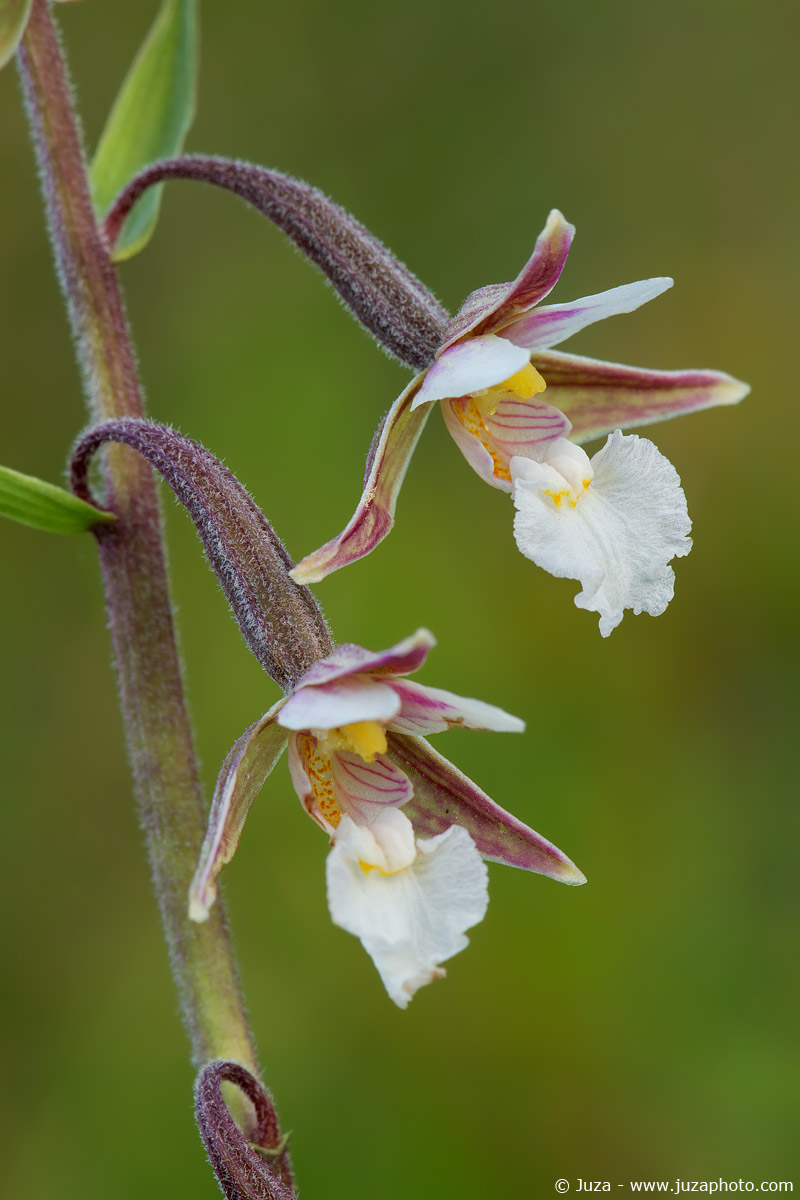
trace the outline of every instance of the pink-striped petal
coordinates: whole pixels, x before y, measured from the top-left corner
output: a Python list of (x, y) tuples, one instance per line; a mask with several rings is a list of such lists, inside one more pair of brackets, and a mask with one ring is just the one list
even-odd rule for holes
[(674, 280), (664, 277), (627, 284), (568, 303), (540, 307), (522, 316), (503, 329), (502, 336), (517, 346), (530, 350), (549, 348), (564, 341), (588, 325), (615, 315), (631, 312), (658, 296), (672, 286)]
[(388, 806), (395, 807), (407, 803), (413, 795), (413, 786), (404, 771), (386, 755), (377, 755), (373, 762), (367, 763), (357, 755), (339, 751), (331, 756), (331, 771), (334, 795), (342, 813), (349, 816), (358, 824), (368, 823)]
[(564, 267), (575, 231), (558, 210), (552, 210), (530, 258), (516, 279), (510, 283), (489, 285), (472, 292), (445, 329), (440, 354), (455, 342), (471, 334), (496, 332), (541, 301), (553, 289)]
[(485, 390), (510, 378), (528, 365), (530, 356), (524, 349), (503, 338), (487, 335), (474, 337), (449, 349), (437, 359), (429, 370), (411, 406), (412, 411), (423, 405), (446, 398), (464, 396)]
[(538, 398), (525, 402), (509, 395), (507, 399), (501, 400), (493, 414), (483, 416), (469, 398), (443, 401), (441, 407), (448, 430), (469, 463), (480, 477), (499, 490), (511, 492), (510, 458), (517, 456), (539, 460), (546, 455), (547, 447), (556, 439), (567, 435), (571, 428), (569, 419), (556, 408)]
[(511, 866), (542, 874), (568, 884), (583, 884), (586, 878), (559, 849), (495, 803), (451, 763), (440, 755), (422, 739), (399, 734), (390, 734), (389, 751), (411, 779), (415, 795), (403, 810), (413, 823), (417, 833), (424, 836), (436, 835), (453, 825), (459, 825), (468, 832), (484, 857)]
[(342, 533), (302, 560), (290, 573), (298, 584), (309, 584), (320, 581), (333, 572), (366, 556), (386, 537), (393, 527), (396, 500), (416, 444), (430, 411), (429, 405), (412, 412), (411, 403), (425, 375), (416, 377), (395, 402), (384, 420), (357, 509)]
[(466, 403), (461, 400), (447, 400), (441, 402), (441, 410), (446, 427), (467, 462), (482, 480), (503, 491), (511, 492), (510, 475), (508, 481), (503, 471), (499, 476), (495, 476), (495, 462), (484, 443), (488, 439), (488, 435), (482, 440), (466, 426), (459, 417), (459, 413), (466, 414)]
[(418, 735), (425, 735), (445, 730), (454, 726), (462, 726), (470, 729), (509, 732), (524, 732), (524, 722), (499, 708), (475, 699), (461, 697), (447, 691), (422, 685), (406, 680), (392, 681), (391, 686), (403, 704), (398, 715), (393, 719), (389, 728), (394, 732)]
[(572, 424), (571, 440), (580, 443), (622, 429), (649, 424), (710, 407), (738, 403), (750, 390), (749, 386), (725, 373), (711, 370), (660, 371), (644, 369), (551, 351), (540, 351), (533, 354), (532, 362), (547, 380), (547, 396), (557, 408), (566, 414)]
[(277, 721), (286, 729), (296, 731), (315, 729), (329, 730), (345, 725), (366, 721), (389, 722), (399, 713), (401, 700), (390, 686), (362, 677), (349, 677), (312, 687), (300, 686), (294, 691), (278, 714)]
[(199, 922), (206, 919), (217, 895), (216, 878), (220, 871), (233, 857), (250, 807), (286, 746), (288, 735), (275, 719), (283, 702), (279, 703), (246, 730), (234, 744), (222, 766), (212, 800), (207, 830), (196, 871), (189, 891), (189, 914), (191, 919)]
[(418, 629), (414, 634), (384, 651), (372, 652), (354, 644), (342, 644), (329, 655), (315, 663), (298, 681), (297, 688), (314, 687), (356, 674), (366, 674), (384, 676), (406, 675), (420, 668), (429, 652), (436, 644), (434, 636), (427, 629)]

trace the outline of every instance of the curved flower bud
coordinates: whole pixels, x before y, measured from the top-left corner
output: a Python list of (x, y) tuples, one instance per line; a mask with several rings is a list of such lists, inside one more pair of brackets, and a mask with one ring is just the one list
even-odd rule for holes
[(497, 805), (418, 735), (457, 726), (521, 732), (523, 723), (497, 707), (410, 681), (404, 677), (421, 666), (434, 640), (424, 629), (389, 649), (375, 653), (347, 643), (311, 666), (288, 696), (244, 733), (226, 759), (216, 788), (206, 839), (190, 894), (190, 916), (203, 921), (215, 896), (214, 877), (233, 854), (248, 808), (287, 742), (291, 780), (303, 807), (333, 842), (327, 870), (329, 906), (334, 922), (358, 936), (373, 959), (392, 999), (404, 1008), (418, 987), (444, 974), (440, 964), (468, 944), (464, 932), (482, 918), (487, 902), (484, 856), (571, 883), (585, 883), (584, 877), (562, 852)]
[[(262, 1084), (238, 1063), (219, 1060), (206, 1065), (198, 1076), (195, 1086), (195, 1110), (201, 1136), (218, 1183), (227, 1200), (294, 1200), (290, 1162), (285, 1139), (281, 1137), (271, 1097)], [(235, 1123), (224, 1101), (221, 1086), (223, 1082), (234, 1083), (251, 1102), (255, 1111), (256, 1125), (248, 1141)]]
[[(323, 617), (311, 593), (300, 589), (288, 575), (292, 562), (274, 531), (241, 484), (213, 455), (191, 439), (165, 426), (129, 417), (106, 422), (90, 430), (76, 445), (71, 464), (72, 488), (81, 499), (91, 500), (87, 476), (91, 456), (107, 441), (118, 442), (134, 448), (158, 470), (186, 508), (197, 529), (210, 564), (228, 600), (248, 646), (264, 668), (282, 689), (289, 689), (310, 664), (330, 651), (332, 642)], [(113, 526), (97, 530), (97, 536), (113, 536)]]
[[(372, 509), (382, 486), (381, 463), (402, 463), (402, 471), (393, 471), (390, 515), (414, 444), (403, 438), (395, 414), (407, 410), (412, 417), (439, 402), (447, 428), (470, 465), (490, 486), (514, 494), (518, 515), (515, 530), (522, 553), (554, 574), (571, 574), (585, 581), (579, 607), (600, 606), (604, 634), (618, 623), (623, 609), (661, 613), (672, 594), (673, 572), (665, 566), (671, 556), (688, 552), (688, 524), (682, 492), (677, 500), (677, 476), (660, 467), (665, 460), (656, 452), (615, 453), (615, 518), (602, 527), (593, 521), (595, 550), (598, 536), (606, 540), (602, 568), (595, 559), (575, 554), (574, 539), (582, 522), (552, 521), (528, 503), (526, 481), (542, 480), (545, 494), (553, 478), (538, 468), (549, 463), (565, 437), (577, 444), (596, 436), (714, 406), (736, 403), (749, 392), (747, 385), (719, 371), (652, 371), (563, 354), (551, 348), (593, 322), (636, 309), (672, 286), (672, 279), (661, 277), (620, 286), (570, 303), (538, 306), (556, 284), (566, 261), (575, 229), (554, 209), (518, 279), (474, 291), (446, 328), (434, 362), (390, 412), (381, 434), (381, 462), (374, 465), (355, 516), (343, 533), (300, 562), (292, 574), (300, 582), (315, 582), (373, 549), (391, 528), (391, 519), (376, 520)], [(656, 554), (662, 567), (651, 561), (647, 539), (653, 526), (636, 519), (631, 508), (643, 493), (648, 497), (646, 509), (663, 533)], [(608, 482), (595, 485), (590, 506), (581, 501), (581, 514), (601, 513), (597, 501)], [(638, 479), (630, 471), (655, 470), (653, 479)], [(652, 505), (664, 502), (667, 508), (655, 514)], [(676, 487), (662, 487), (668, 474)], [(654, 577), (644, 585), (648, 570)]]
[(352, 216), (317, 189), (280, 172), (242, 162), (207, 156), (186, 156), (155, 163), (136, 175), (116, 200), (105, 221), (104, 232), (112, 247), (132, 206), (151, 187), (169, 179), (191, 179), (229, 189), (270, 219), (320, 268), (355, 317), (389, 353), (417, 371), (431, 364), (449, 316), (429, 290), (376, 238)]

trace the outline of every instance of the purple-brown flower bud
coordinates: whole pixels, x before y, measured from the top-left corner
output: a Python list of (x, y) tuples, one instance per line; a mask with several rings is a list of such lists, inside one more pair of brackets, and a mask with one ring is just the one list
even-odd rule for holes
[(135, 176), (118, 197), (105, 220), (104, 233), (111, 249), (133, 205), (148, 188), (169, 179), (192, 179), (231, 190), (274, 222), (322, 271), (355, 317), (388, 352), (416, 371), (431, 365), (450, 316), (433, 295), (382, 243), (344, 209), (309, 184), (268, 168), (216, 157), (185, 156), (153, 164)]
[[(228, 600), (248, 646), (270, 676), (285, 691), (289, 691), (310, 666), (331, 651), (334, 643), (313, 594), (290, 579), (291, 559), (260, 510), (236, 478), (213, 455), (191, 439), (167, 427), (139, 419), (123, 418), (104, 423), (90, 430), (75, 447), (71, 467), (72, 490), (82, 499), (91, 500), (87, 477), (91, 457), (104, 442), (119, 442), (134, 448), (158, 470), (186, 508), (197, 529), (209, 561)], [(124, 521), (98, 528), (97, 537), (105, 539), (105, 530), (113, 528), (117, 537), (125, 536)]]
[[(294, 1200), (290, 1163), (285, 1137), (281, 1137), (271, 1097), (261, 1084), (240, 1064), (220, 1060), (209, 1064), (199, 1074), (195, 1087), (195, 1109), (200, 1132), (213, 1170), (221, 1189), (228, 1200)], [(226, 1081), (236, 1085), (250, 1100), (255, 1110), (256, 1126), (249, 1141), (233, 1120), (222, 1094), (222, 1083)]]

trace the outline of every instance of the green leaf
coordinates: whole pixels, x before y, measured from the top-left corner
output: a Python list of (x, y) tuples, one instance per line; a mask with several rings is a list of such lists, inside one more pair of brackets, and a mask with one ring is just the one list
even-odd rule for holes
[(0, 0), (0, 68), (6, 65), (15, 53), (19, 42), (24, 32), (30, 12), (32, 0)]
[[(196, 0), (165, 0), (124, 81), (107, 121), (90, 170), (94, 206), (99, 219), (105, 216), (115, 197), (137, 172), (153, 161), (178, 154), (195, 114), (197, 62), (197, 21)], [(121, 261), (134, 255), (146, 245), (152, 235), (157, 220), (163, 184), (149, 189), (139, 201), (125, 223), (113, 253), (114, 261)]]
[(65, 534), (81, 533), (101, 523), (107, 523), (116, 519), (114, 514), (100, 510), (76, 497), (66, 490), (37, 478), (19, 473), (9, 468), (0, 466), (0, 515), (44, 531)]

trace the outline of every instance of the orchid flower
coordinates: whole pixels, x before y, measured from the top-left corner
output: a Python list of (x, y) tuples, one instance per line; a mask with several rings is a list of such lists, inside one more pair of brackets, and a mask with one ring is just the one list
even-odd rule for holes
[(305, 810), (333, 841), (327, 869), (329, 906), (335, 923), (356, 934), (372, 957), (392, 998), (403, 1008), (418, 987), (443, 973), (440, 964), (468, 944), (464, 932), (483, 918), (487, 902), (485, 858), (577, 884), (586, 880), (562, 852), (503, 809), (429, 746), (424, 736), (455, 726), (521, 732), (523, 722), (493, 706), (409, 681), (406, 676), (421, 666), (434, 642), (424, 629), (385, 652), (373, 653), (348, 643), (335, 649), (330, 632), (311, 592), (289, 578), (291, 562), (269, 522), (233, 474), (207, 450), (172, 428), (133, 418), (116, 418), (91, 428), (76, 445), (70, 467), (72, 490), (84, 502), (93, 502), (88, 476), (94, 454), (109, 441), (131, 447), (160, 472), (194, 522), (206, 553), (248, 646), (284, 697), (239, 737), (222, 765), (212, 801), (207, 830), (189, 896), (189, 916), (196, 921), (205, 921), (216, 897), (216, 875), (233, 857), (249, 808), (288, 744), (291, 779)]
[(374, 653), (352, 644), (342, 645), (308, 669), (290, 693), (239, 737), (223, 765), (212, 804), (208, 830), (190, 892), (190, 917), (204, 921), (216, 895), (215, 876), (233, 855), (249, 807), (287, 744), (290, 777), (304, 809), (332, 840), (327, 863), (328, 902), (333, 922), (357, 936), (371, 957), (392, 1000), (403, 1009), (419, 987), (445, 974), (440, 965), (467, 945), (465, 931), (483, 919), (488, 899), (485, 859), (500, 861), (574, 885), (586, 880), (564, 853), (500, 808), (421, 737), (458, 725), (474, 729), (521, 732), (524, 723), (494, 706), (409, 681), (405, 676), (419, 668), (435, 641), (427, 631), (422, 630), (388, 650)]
[[(647, 370), (565, 354), (551, 349), (590, 323), (638, 308), (673, 285), (670, 278), (656, 278), (621, 286), (570, 303), (539, 305), (554, 287), (564, 267), (575, 229), (554, 209), (524, 269), (512, 283), (486, 286), (472, 293), (446, 327), (433, 363), (413, 380), (391, 408), (376, 439), (360, 503), (343, 533), (301, 562), (291, 574), (299, 583), (312, 583), (368, 554), (391, 531), (397, 494), (430, 408), (438, 400), (447, 428), (469, 464), (490, 486), (511, 493), (517, 512), (513, 531), (521, 552), (554, 575), (578, 579), (583, 585), (575, 604), (599, 612), (603, 637), (621, 621), (625, 609), (659, 615), (672, 597), (674, 580), (670, 559), (688, 553), (690, 523), (678, 474), (651, 442), (620, 430), (740, 400), (750, 388), (725, 373), (708, 370), (668, 371)], [(590, 459), (579, 443), (610, 434), (604, 447)]]

